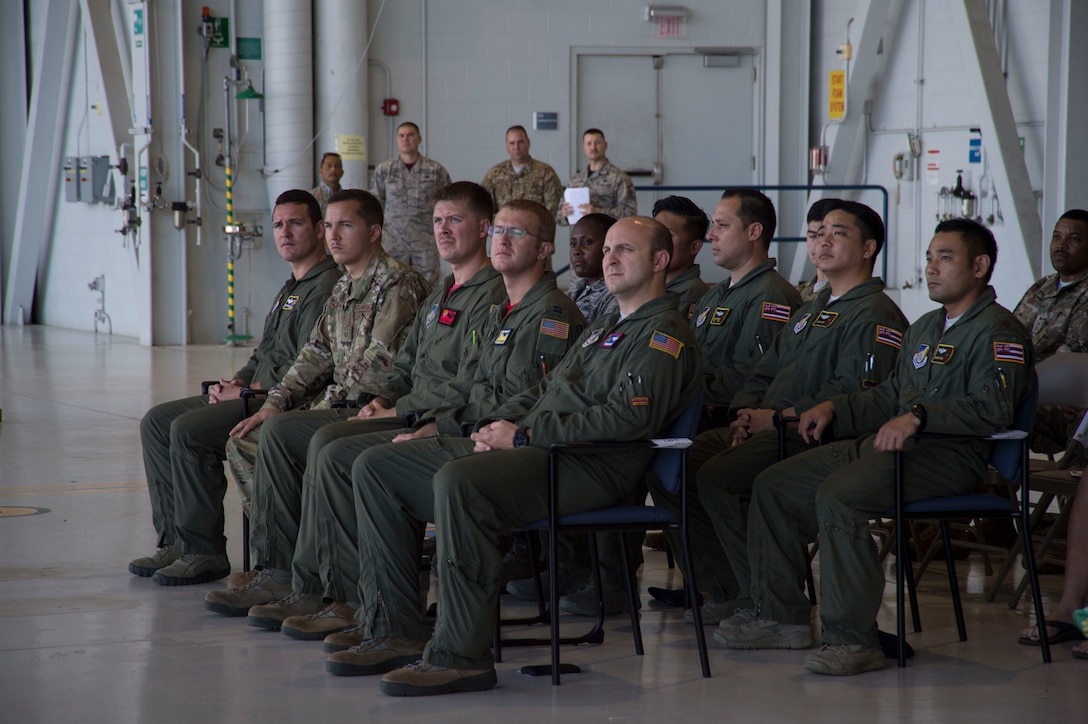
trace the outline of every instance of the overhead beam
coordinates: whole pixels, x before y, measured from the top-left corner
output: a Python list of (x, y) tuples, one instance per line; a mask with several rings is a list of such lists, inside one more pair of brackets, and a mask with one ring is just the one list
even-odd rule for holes
[[(1042, 243), (1042, 226), (1026, 163), (1019, 142), (1019, 136), (985, 0), (963, 0), (962, 4), (952, 3), (951, 13), (955, 26), (950, 29), (950, 37), (966, 38), (973, 53), (967, 53), (969, 68), (980, 81), (980, 88), (985, 105), (980, 110), (979, 124), (987, 151), (996, 160), (1001, 172), (992, 174), (998, 198), (1003, 207), (1003, 214), (1013, 236), (1022, 240), (1031, 268), (1033, 279), (1041, 277)], [(967, 86), (972, 86), (968, 77)]]
[(80, 0), (84, 26), (93, 40), (93, 46), (104, 83), (102, 87), (105, 96), (106, 110), (111, 126), (115, 148), (131, 141), (129, 129), (132, 125), (132, 108), (129, 100), (131, 96), (130, 80), (124, 71), (122, 50), (116, 30), (114, 20), (113, 4)]
[(80, 18), (80, 5), (63, 0), (49, 0), (42, 15), (44, 27), (43, 39), (35, 55), (34, 66), (38, 74), (32, 81), (30, 109), (20, 177), (19, 198), (13, 233), (11, 261), (5, 272), (3, 319), (5, 324), (18, 324), (30, 319), (41, 253), (47, 239), (51, 236), (62, 160), (63, 134), (68, 118), (69, 90)]

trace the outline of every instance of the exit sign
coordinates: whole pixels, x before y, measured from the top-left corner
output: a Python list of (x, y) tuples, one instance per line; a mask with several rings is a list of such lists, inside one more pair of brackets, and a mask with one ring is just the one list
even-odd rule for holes
[(681, 38), (685, 37), (685, 19), (680, 17), (661, 17), (656, 19), (654, 38)]

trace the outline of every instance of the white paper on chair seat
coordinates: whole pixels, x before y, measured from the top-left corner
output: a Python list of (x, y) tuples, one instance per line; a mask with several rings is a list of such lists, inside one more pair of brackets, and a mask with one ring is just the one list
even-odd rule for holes
[(668, 438), (664, 439), (652, 439), (651, 442), (655, 448), (660, 448), (683, 449), (690, 447), (693, 443), (692, 439), (684, 438)]

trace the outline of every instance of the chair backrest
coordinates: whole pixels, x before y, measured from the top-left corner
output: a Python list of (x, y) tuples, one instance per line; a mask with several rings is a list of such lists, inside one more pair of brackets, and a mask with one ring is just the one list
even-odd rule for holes
[[(661, 449), (656, 452), (646, 471), (656, 476), (661, 482), (664, 488), (670, 492), (675, 493), (679, 491), (683, 455), (687, 454), (687, 450), (669, 449)], [(667, 425), (663, 438), (684, 438), (693, 439), (697, 431), (702, 408), (703, 393), (700, 389), (677, 418)]]
[[(1015, 481), (1019, 479), (1022, 459), (1022, 439), (1005, 439), (994, 442), (989, 461), (1002, 477), (1009, 481)], [(1031, 387), (1025, 400), (1018, 405), (1014, 413), (1014, 419), (1008, 430), (1015, 430), (1030, 433), (1033, 428), (1036, 407), (1039, 403), (1040, 391), (1040, 378), (1037, 372), (1033, 372)]]
[(1088, 353), (1076, 353), (1069, 352), (1055, 354), (1035, 366), (1039, 381), (1039, 404), (1048, 405), (1068, 405), (1076, 407), (1088, 407)]

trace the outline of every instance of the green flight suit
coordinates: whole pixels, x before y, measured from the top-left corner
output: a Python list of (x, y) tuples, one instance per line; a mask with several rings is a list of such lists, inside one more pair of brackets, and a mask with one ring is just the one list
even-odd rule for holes
[[(856, 286), (831, 303), (829, 289), (800, 308), (757, 364), (753, 375), (733, 398), (732, 412), (746, 407), (781, 410), (794, 406), (798, 414), (834, 396), (876, 386), (893, 372), (902, 344), (902, 334), (909, 324), (899, 309), (883, 291), (884, 283), (875, 277)], [(698, 496), (737, 580), (737, 599), (748, 608), (751, 576), (746, 533), (749, 497), (754, 479), (759, 473), (779, 460), (778, 433), (774, 430), (759, 432), (738, 446), (731, 446), (733, 429), (727, 427), (704, 432), (697, 437), (691, 465), (696, 472)], [(786, 435), (787, 456), (809, 448), (793, 430)]]
[[(734, 284), (724, 281), (712, 288), (698, 300), (690, 322), (703, 354), (704, 404), (727, 405), (752, 373), (756, 364), (801, 304), (801, 300), (795, 289), (775, 270), (776, 260), (770, 257)], [(689, 469), (692, 473), (688, 493), (690, 502), (689, 533), (696, 576), (702, 589), (711, 601), (722, 602), (731, 599), (737, 592), (737, 583), (711, 523), (703, 511), (694, 482), (694, 474), (700, 464), (719, 451), (717, 447), (712, 448), (700, 447), (693, 455)], [(679, 515), (680, 498), (665, 491), (654, 481), (650, 481), (650, 491), (656, 504)], [(670, 530), (665, 533), (674, 556), (682, 556), (682, 544), (678, 531)]]
[[(505, 300), (492, 308), (479, 340), (476, 364), (463, 364), (458, 375), (444, 385), (450, 389), (440, 397), (450, 400), (459, 398), (460, 403), (421, 412), (420, 426), (433, 419), (441, 433), (459, 437), (462, 421), (480, 420), (511, 398), (537, 385), (548, 371), (558, 366), (570, 346), (582, 335), (584, 320), (573, 301), (557, 288), (555, 273), (547, 272), (507, 314)], [(308, 593), (320, 593), (328, 599), (346, 601), (353, 607), (359, 607), (359, 576), (358, 523), (355, 514), (351, 477), (352, 465), (359, 454), (372, 446), (387, 444), (406, 428), (374, 433), (331, 439), (320, 432), (310, 450), (304, 482), (302, 520), (292, 564), (293, 590)], [(333, 426), (340, 430), (353, 426), (354, 422)], [(323, 446), (316, 448), (318, 436), (325, 438)]]
[[(765, 469), (754, 482), (748, 531), (753, 596), (763, 617), (790, 624), (808, 624), (811, 608), (802, 588), (806, 567), (804, 546), (820, 534), (821, 618), (825, 643), (877, 646), (876, 617), (881, 604), (884, 575), (870, 532), (869, 521), (894, 505), (894, 455), (873, 450), (874, 433), (887, 421), (910, 412), (911, 404), (922, 403), (927, 411), (927, 433), (987, 436), (1010, 426), (1016, 406), (1028, 396), (1034, 362), (1030, 334), (1010, 312), (997, 304), (992, 286), (985, 289), (980, 298), (946, 332), (944, 308), (925, 314), (904, 335), (904, 348), (893, 375), (874, 389), (835, 397), (833, 427), (837, 441), (801, 454)], [(990, 444), (983, 440), (908, 439), (903, 456), (906, 501), (970, 492), (985, 476)]]
[[(366, 625), (368, 637), (396, 636), (425, 641), (431, 633), (420, 606), (418, 575), (420, 531), (426, 521), (436, 522), (440, 585), (437, 623), (423, 658), (436, 665), (481, 669), (492, 665), (491, 642), (494, 631), (501, 570), (499, 536), (546, 515), (548, 445), (563, 440), (638, 440), (660, 434), (698, 392), (699, 352), (689, 326), (676, 309), (676, 296), (667, 294), (648, 301), (622, 321), (614, 314), (591, 326), (557, 367), (537, 386), (492, 412), (496, 415), (510, 415), (531, 431), (529, 446), (474, 454), (472, 440), (445, 436), (370, 448), (356, 459), (352, 471), (359, 536), (362, 607), (356, 617)], [(652, 451), (562, 458), (559, 514), (616, 504), (627, 498), (642, 478)]]
[(666, 291), (675, 294), (679, 297), (678, 304), (678, 309), (683, 316), (690, 321), (693, 317), (699, 301), (709, 290), (710, 286), (701, 279), (700, 272), (700, 266), (696, 264), (667, 282)]
[[(244, 439), (230, 438), (225, 451), (236, 480), (244, 480), (245, 463), (254, 459), (252, 508), (250, 519), (251, 541), (257, 556), (257, 565), (271, 565), (272, 509), (280, 505), (298, 510), (297, 499), (279, 501), (268, 482), (282, 473), (268, 462), (279, 458), (284, 438), (276, 430), (296, 423), (308, 428), (346, 417), (348, 410), (332, 409), (332, 401), (356, 400), (389, 372), (420, 305), (431, 289), (424, 278), (418, 273), (378, 248), (358, 280), (345, 274), (331, 294), (325, 311), (312, 330), (311, 337), (281, 381), (271, 389), (262, 409), (279, 411)], [(282, 412), (320, 395), (309, 409)], [(290, 551), (283, 564), (290, 561)]]
[[(224, 553), (226, 541), (223, 532), (223, 497), (227, 483), (223, 472), (224, 448), (230, 431), (241, 419), (242, 402), (238, 399), (209, 405), (208, 396), (200, 395), (156, 405), (143, 417), (140, 430), (154, 525), (160, 547), (171, 545), (180, 539), (187, 553)], [(268, 390), (279, 381), (290, 366), (319, 316), (331, 291), (341, 274), (331, 259), (323, 258), (297, 280), (292, 276), (279, 291), (266, 318), (260, 341), (247, 363), (232, 377)], [(178, 525), (186, 531), (179, 536)]]
[(405, 413), (449, 403), (445, 382), (458, 373), (459, 368), (475, 369), (476, 350), (486, 316), (504, 297), (505, 290), (500, 274), (488, 264), (455, 290), (453, 275), (446, 276), (442, 286), (432, 291), (422, 305), (413, 311), (414, 321), (391, 367), (359, 388), (361, 392), (382, 397), (396, 404), (399, 416), (369, 420), (345, 419), (356, 415), (356, 410), (309, 412), (275, 416), (264, 424), (258, 463), (266, 473), (257, 480), (268, 493), (261, 498), (267, 503), (260, 514), (253, 517), (253, 543), (259, 564), (282, 569), (290, 568), (303, 515), (314, 487), (313, 464), (320, 449), (334, 439), (380, 431), (396, 431), (403, 428)]

